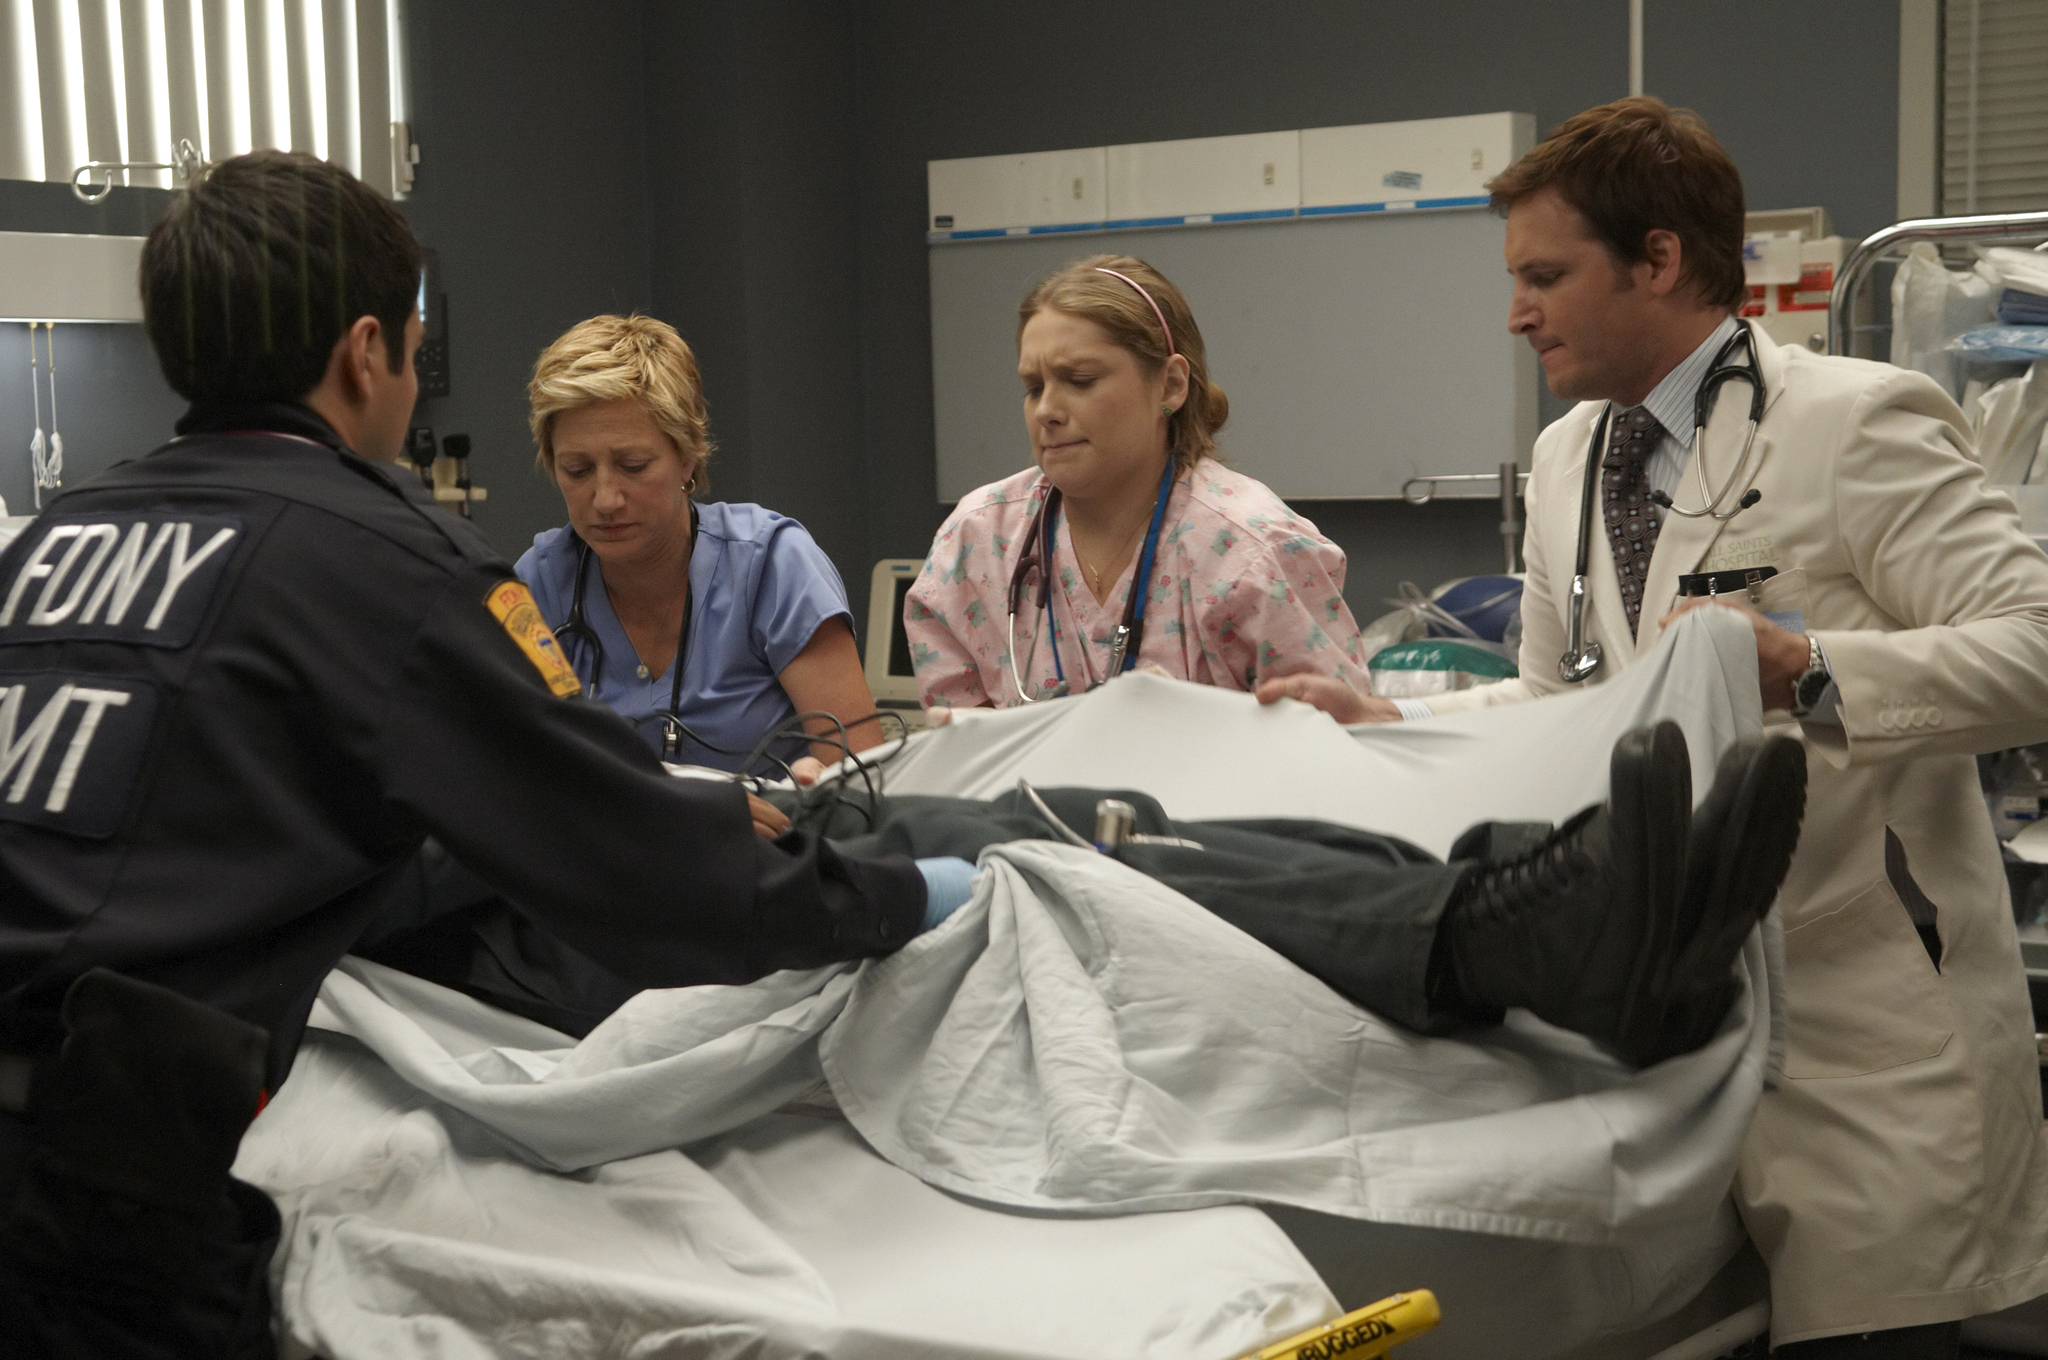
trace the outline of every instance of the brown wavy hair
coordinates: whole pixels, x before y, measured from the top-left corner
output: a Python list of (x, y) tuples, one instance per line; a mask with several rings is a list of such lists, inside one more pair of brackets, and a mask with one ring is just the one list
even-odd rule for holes
[(1069, 264), (1040, 282), (1019, 305), (1018, 339), (1029, 320), (1040, 311), (1053, 310), (1084, 317), (1102, 326), (1116, 344), (1134, 356), (1147, 376), (1161, 372), (1170, 353), (1152, 306), (1126, 281), (1098, 271), (1112, 269), (1137, 281), (1156, 302), (1171, 329), (1173, 348), (1189, 365), (1189, 396), (1168, 420), (1168, 447), (1184, 472), (1205, 456), (1224, 461), (1214, 439), (1230, 414), (1228, 397), (1208, 376), (1204, 340), (1181, 290), (1146, 262), (1131, 256), (1100, 254)]

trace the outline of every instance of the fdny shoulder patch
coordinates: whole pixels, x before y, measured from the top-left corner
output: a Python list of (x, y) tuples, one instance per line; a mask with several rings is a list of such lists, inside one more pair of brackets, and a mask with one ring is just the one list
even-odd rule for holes
[(193, 640), (230, 562), (247, 537), (238, 518), (156, 511), (38, 519), (6, 555), (5, 579), (0, 581), (0, 644), (69, 640), (100, 640), (181, 649)]
[(23, 823), (87, 837), (104, 838), (118, 829), (141, 767), (159, 701), (155, 685), (139, 678), (45, 671), (32, 673), (0, 673), (0, 821)]
[(516, 579), (496, 584), (486, 597), (486, 606), (539, 672), (554, 694), (562, 698), (580, 694), (582, 687), (557, 640), (547, 625), (527, 586)]

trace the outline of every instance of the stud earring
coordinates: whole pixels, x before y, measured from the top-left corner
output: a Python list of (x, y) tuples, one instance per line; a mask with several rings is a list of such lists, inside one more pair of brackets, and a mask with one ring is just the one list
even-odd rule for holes
[(1176, 409), (1172, 405), (1163, 404), (1161, 409), (1163, 417), (1170, 418)]

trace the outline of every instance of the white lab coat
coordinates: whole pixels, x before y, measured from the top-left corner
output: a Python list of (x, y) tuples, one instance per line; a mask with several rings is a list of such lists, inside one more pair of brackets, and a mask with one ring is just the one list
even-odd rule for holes
[[(1684, 572), (1769, 564), (1779, 571), (1759, 592), (1764, 612), (1792, 612), (1822, 642), (1842, 697), (1840, 728), (1768, 714), (1771, 729), (1804, 739), (1810, 772), (1804, 831), (1780, 900), (1785, 925), (1787, 1046), (1784, 1080), (1763, 1096), (1738, 1173), (1735, 1197), (1772, 1274), (1774, 1345), (1831, 1334), (1943, 1322), (1997, 1309), (2048, 1290), (2048, 1159), (2030, 1011), (2001, 862), (1971, 756), (2048, 739), (2048, 560), (2022, 532), (2010, 500), (1985, 486), (1961, 412), (1934, 382), (1917, 373), (1775, 345), (1760, 329), (1754, 337), (1770, 400), (1754, 448), (1762, 501), (1727, 524), (1667, 514), (1651, 564), (1639, 637), (1631, 640), (1596, 499), (1586, 624), (1606, 656), (1592, 683), (1611, 677), (1652, 646)], [(1559, 691), (1587, 446), (1601, 406), (1585, 402), (1538, 437), (1528, 489), (1521, 679), (1429, 701), (1437, 711), (1533, 698)], [(1748, 389), (1735, 382), (1719, 400), (1706, 435), (1710, 484), (1732, 467), (1747, 426)], [(1938, 971), (1915, 929), (1906, 902), (1933, 903), (1943, 949)], [(1701, 497), (1689, 463), (1677, 504), (1695, 508)]]

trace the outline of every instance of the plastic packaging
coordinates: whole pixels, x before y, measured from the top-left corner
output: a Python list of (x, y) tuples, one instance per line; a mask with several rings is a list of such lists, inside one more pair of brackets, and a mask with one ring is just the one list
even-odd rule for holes
[(1501, 655), (1501, 648), (1465, 639), (1427, 638), (1388, 646), (1372, 656), (1368, 668), (1373, 695), (1389, 698), (1427, 697), (1517, 677), (1520, 671), (1514, 659)]
[(1963, 356), (1967, 360), (2028, 362), (2048, 357), (2048, 325), (2016, 325), (1995, 324), (1971, 328), (1955, 336), (1945, 347), (1946, 351)]
[(1948, 348), (1950, 339), (1971, 328), (1995, 321), (1997, 297), (2005, 282), (1990, 264), (1982, 262), (1972, 271), (1953, 271), (1944, 266), (1933, 244), (1924, 242), (1914, 245), (1894, 276), (1892, 288), (1893, 319), (1890, 360), (1896, 366), (1925, 373), (1959, 398), (1966, 376), (1964, 359)]
[(2048, 444), (2048, 362), (2036, 362), (2022, 375), (2001, 380), (1970, 394), (1964, 405), (1987, 480), (1995, 484), (2048, 483), (2048, 457), (2044, 457), (2044, 444)]

